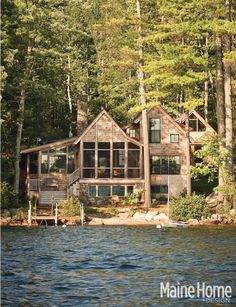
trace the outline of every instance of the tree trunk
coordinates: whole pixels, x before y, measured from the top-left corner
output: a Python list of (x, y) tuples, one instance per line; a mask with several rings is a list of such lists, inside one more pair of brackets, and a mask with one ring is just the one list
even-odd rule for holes
[(204, 116), (206, 121), (208, 122), (208, 104), (209, 98), (208, 81), (205, 81), (204, 86)]
[[(150, 175), (150, 159), (149, 148), (148, 125), (148, 117), (147, 110), (143, 108), (142, 113), (143, 136), (144, 152), (144, 166), (145, 198), (145, 208), (149, 208), (151, 204), (151, 189), (150, 184), (151, 186)], [(143, 60), (143, 49), (142, 40), (141, 25), (139, 24), (138, 28), (139, 38), (139, 65), (138, 70), (139, 88), (140, 102), (143, 107), (145, 107), (146, 103), (146, 96), (144, 83)], [(137, 15), (138, 17), (139, 22), (140, 22), (141, 16), (140, 0), (136, 0)]]
[(73, 136), (71, 124), (72, 116), (72, 108), (71, 91), (71, 80), (70, 76), (71, 66), (70, 61), (70, 57), (68, 54), (67, 65), (67, 93), (68, 103), (70, 115), (70, 122), (69, 133), (69, 137), (72, 137)]
[(186, 127), (185, 126), (186, 132), (186, 142), (187, 140), (186, 149), (186, 158), (187, 174), (187, 195), (191, 195), (191, 185), (190, 168), (191, 164), (190, 151), (190, 144), (189, 121), (189, 110), (187, 110)]
[[(233, 141), (232, 108), (232, 99), (231, 70), (231, 64), (226, 59), (224, 62), (224, 80), (225, 102), (225, 125), (226, 131), (225, 129), (226, 147), (229, 151), (229, 155), (228, 166), (227, 164), (228, 171), (231, 176), (233, 175)], [(231, 39), (230, 35), (225, 35), (224, 40), (224, 52), (227, 53), (231, 51)], [(226, 20), (231, 21), (231, 0), (226, 0), (226, 7), (225, 18)]]
[[(204, 113), (205, 119), (208, 123), (208, 111), (209, 95), (209, 82), (207, 79), (204, 84)], [(205, 56), (208, 61), (208, 36), (207, 34), (205, 41)]]
[[(225, 128), (225, 118), (224, 97), (224, 78), (223, 73), (222, 52), (222, 41), (220, 36), (216, 34), (215, 40), (216, 62), (216, 89), (217, 109), (217, 113), (218, 133), (222, 142), (220, 149), (224, 149)], [(222, 167), (220, 167), (219, 170), (219, 175), (218, 182), (219, 186), (223, 184), (224, 180), (223, 175), (224, 171)]]
[(19, 193), (19, 189), (20, 171), (20, 151), (22, 135), (23, 125), (24, 120), (25, 100), (26, 95), (25, 93), (25, 89), (22, 87), (20, 94), (19, 110), (19, 114), (17, 126), (16, 143), (15, 163), (15, 175), (14, 188), (17, 194)]

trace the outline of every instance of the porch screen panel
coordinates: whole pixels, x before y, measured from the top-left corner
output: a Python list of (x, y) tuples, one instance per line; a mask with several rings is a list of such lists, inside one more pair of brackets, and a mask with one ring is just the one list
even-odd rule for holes
[(124, 143), (122, 142), (114, 142), (113, 145), (113, 164), (112, 162), (113, 168), (113, 177), (118, 178), (124, 178), (125, 176), (125, 168), (124, 170), (125, 162), (125, 154)]
[(95, 143), (93, 142), (86, 142), (82, 145), (84, 145), (83, 156), (83, 177), (86, 178), (94, 178), (95, 176)]
[(128, 178), (140, 178), (140, 147), (135, 144), (129, 142), (128, 145)]
[(108, 142), (102, 142), (98, 143), (98, 178), (110, 178), (110, 143)]

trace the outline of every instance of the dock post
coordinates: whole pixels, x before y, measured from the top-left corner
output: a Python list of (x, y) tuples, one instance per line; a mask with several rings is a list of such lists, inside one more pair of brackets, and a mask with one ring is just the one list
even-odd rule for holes
[(56, 202), (55, 207), (55, 226), (59, 225), (58, 224), (58, 205)]
[(31, 199), (29, 202), (28, 218), (28, 225), (31, 226), (32, 220), (32, 210)]
[(81, 213), (81, 226), (83, 226), (84, 222), (84, 205), (85, 204), (81, 203), (81, 211), (80, 209)]

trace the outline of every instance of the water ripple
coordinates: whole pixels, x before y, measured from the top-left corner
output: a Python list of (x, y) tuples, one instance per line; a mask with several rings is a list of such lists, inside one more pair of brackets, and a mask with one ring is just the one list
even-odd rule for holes
[(84, 227), (67, 227), (69, 228), (53, 227), (25, 228), (21, 227), (8, 228), (3, 226), (2, 233), (2, 306), (22, 306), (26, 307), (55, 306), (129, 306), (204, 306), (203, 302), (196, 299), (168, 299), (160, 297), (160, 282), (169, 282), (174, 285), (180, 282), (185, 285), (194, 285), (198, 282), (204, 282), (214, 285), (229, 285), (233, 288), (234, 296), (231, 302), (231, 306), (236, 306), (235, 296), (236, 290), (236, 233), (235, 228), (207, 228), (203, 227), (180, 230), (172, 230), (160, 231), (152, 227)]

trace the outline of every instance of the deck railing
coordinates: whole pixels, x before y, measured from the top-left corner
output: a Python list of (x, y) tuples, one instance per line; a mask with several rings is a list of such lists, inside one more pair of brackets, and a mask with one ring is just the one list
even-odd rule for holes
[(80, 178), (80, 169), (76, 169), (74, 172), (68, 175), (67, 176), (67, 187), (69, 187), (76, 181)]

